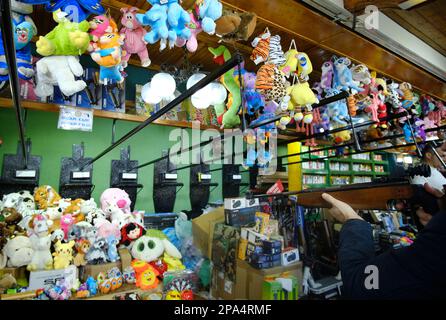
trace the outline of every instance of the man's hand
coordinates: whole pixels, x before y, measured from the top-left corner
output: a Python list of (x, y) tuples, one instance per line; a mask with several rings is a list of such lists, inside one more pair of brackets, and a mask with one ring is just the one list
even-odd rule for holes
[(351, 219), (355, 219), (364, 220), (346, 203), (338, 200), (331, 196), (331, 195), (324, 193), (323, 195), (322, 193), (322, 198), (332, 206), (329, 210), (328, 208), (329, 213), (338, 221), (341, 223), (343, 223)]

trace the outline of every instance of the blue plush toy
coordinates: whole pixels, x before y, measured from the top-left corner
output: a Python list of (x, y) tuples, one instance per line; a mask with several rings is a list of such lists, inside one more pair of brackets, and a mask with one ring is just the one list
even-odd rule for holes
[[(32, 64), (32, 58), (30, 44), (33, 37), (37, 32), (37, 29), (29, 16), (15, 15), (13, 21), (14, 28), (15, 32), (14, 37), (16, 52), (18, 75), (22, 80), (30, 80), (34, 74), (34, 70)], [(2, 35), (0, 29), (0, 82), (8, 81), (8, 68), (6, 61)]]
[(31, 4), (45, 4), (45, 10), (52, 12), (56, 11), (60, 9), (68, 14), (68, 18), (73, 22), (81, 22), (87, 19), (91, 14), (97, 15), (101, 15), (105, 13), (105, 9), (101, 6), (101, 0), (21, 0), (21, 2)]
[(93, 296), (97, 294), (98, 287), (98, 283), (97, 282), (92, 276), (88, 277), (86, 282), (89, 293), (90, 291), (90, 296)]
[(222, 15), (222, 11), (223, 7), (219, 0), (203, 0), (199, 6), (199, 13), (201, 20), (201, 26), (204, 32), (210, 34), (214, 34), (215, 32), (216, 25), (215, 21), (219, 19)]
[(160, 50), (164, 50), (167, 45), (167, 40), (169, 40), (169, 46), (172, 48), (175, 44), (177, 38), (189, 39), (191, 35), (191, 31), (187, 27), (187, 25), (190, 21), (190, 16), (179, 4), (177, 0), (147, 0), (152, 6), (152, 8), (144, 14), (137, 14), (137, 20), (144, 26), (151, 26), (151, 31), (147, 33), (144, 39), (148, 43), (153, 44), (160, 40), (161, 41)]
[(110, 235), (107, 239), (108, 249), (108, 253), (107, 251), (108, 257), (110, 262), (116, 262), (118, 259), (119, 261), (119, 254), (118, 256), (117, 246), (119, 242), (117, 238), (113, 235)]
[(332, 58), (334, 67), (333, 70), (334, 74), (333, 81), (333, 88), (335, 89), (347, 91), (350, 89), (354, 89), (358, 92), (362, 91), (362, 89), (355, 85), (352, 78), (352, 73), (349, 67), (351, 62), (348, 58), (344, 57), (338, 58), (334, 57)]

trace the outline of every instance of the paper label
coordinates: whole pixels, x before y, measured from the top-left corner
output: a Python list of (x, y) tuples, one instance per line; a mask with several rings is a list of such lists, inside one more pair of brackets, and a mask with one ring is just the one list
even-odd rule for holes
[(36, 171), (34, 170), (17, 170), (16, 173), (16, 178), (32, 178), (36, 177)]
[(93, 109), (88, 109), (76, 108), (72, 107), (60, 106), (60, 111), (59, 115), (58, 128), (63, 130), (84, 131), (91, 132), (93, 129)]

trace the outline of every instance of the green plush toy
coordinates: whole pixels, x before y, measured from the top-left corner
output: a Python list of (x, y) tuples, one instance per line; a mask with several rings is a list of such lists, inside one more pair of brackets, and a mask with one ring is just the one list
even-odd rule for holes
[(87, 50), (90, 40), (88, 32), (89, 28), (89, 24), (86, 20), (79, 23), (70, 22), (60, 10), (53, 13), (53, 18), (58, 24), (52, 31), (45, 36), (40, 36), (40, 37), (36, 44), (37, 50), (38, 53), (43, 56), (59, 55), (66, 56), (75, 56), (83, 54)]
[[(238, 82), (234, 77), (234, 69), (231, 69), (222, 76), (220, 81), (226, 88), (229, 92), (228, 103), (228, 111), (221, 113), (222, 105), (214, 106), (216, 110), (217, 115), (219, 124), (222, 124), (224, 128), (233, 128), (239, 126), (241, 122), (238, 114), (240, 109), (241, 103), (242, 102), (240, 90), (240, 86)], [(214, 56), (214, 61), (220, 64), (222, 64), (230, 59), (231, 55), (229, 51), (226, 47), (222, 45), (217, 48), (207, 48)]]

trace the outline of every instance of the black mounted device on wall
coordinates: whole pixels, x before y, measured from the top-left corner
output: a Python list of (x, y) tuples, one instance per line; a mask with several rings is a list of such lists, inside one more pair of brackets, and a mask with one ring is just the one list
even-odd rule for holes
[(234, 198), (240, 196), (240, 186), (247, 185), (242, 183), (242, 176), (240, 172), (240, 165), (230, 164), (224, 164), (222, 171), (222, 183), (223, 181), (222, 189), (223, 199), (228, 198)]
[(154, 208), (156, 213), (169, 213), (173, 212), (177, 193), (177, 187), (183, 187), (185, 184), (177, 182), (178, 177), (176, 167), (171, 161), (168, 150), (163, 150), (161, 159), (154, 163), (153, 186), (153, 198)]
[(208, 203), (211, 191), (209, 187), (217, 187), (219, 183), (212, 183), (212, 175), (210, 172), (210, 168), (209, 164), (204, 163), (202, 158), (200, 154), (200, 163), (190, 166), (190, 193), (189, 191), (191, 207), (190, 218), (192, 219), (202, 214), (202, 209), (204, 209)]
[(127, 192), (131, 200), (131, 210), (133, 211), (136, 203), (137, 195), (139, 188), (143, 188), (143, 184), (138, 184), (138, 169), (136, 168), (138, 165), (138, 160), (130, 160), (130, 145), (126, 148), (121, 149), (120, 160), (111, 160), (111, 169), (110, 188), (119, 188)]
[(87, 200), (91, 198), (91, 194), (93, 190), (92, 178), (93, 170), (93, 166), (85, 164), (93, 158), (84, 158), (84, 145), (83, 141), (80, 145), (74, 144), (72, 148), (72, 157), (63, 157), (61, 161), (61, 167), (59, 189), (60, 195), (64, 198), (68, 198), (75, 199), (79, 198)]
[(29, 138), (25, 143), (25, 148), (27, 156), (27, 164), (25, 164), (25, 159), (21, 142), (18, 143), (17, 152), (16, 154), (5, 154), (3, 159), (2, 174), (0, 181), (0, 197), (6, 194), (23, 190), (27, 190), (33, 193), (35, 187), (39, 185), (40, 168), (42, 157), (40, 156), (35, 156), (31, 155), (31, 141)]

